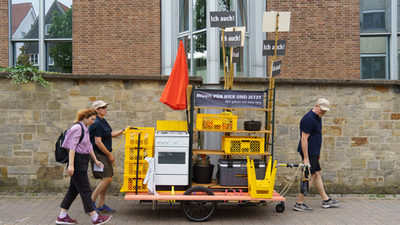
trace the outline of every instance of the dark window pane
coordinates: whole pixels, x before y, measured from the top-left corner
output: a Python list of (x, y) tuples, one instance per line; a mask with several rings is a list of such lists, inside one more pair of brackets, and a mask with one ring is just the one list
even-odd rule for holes
[(50, 42), (48, 43), (47, 44), (47, 69), (48, 71), (52, 71), (66, 73), (71, 73), (72, 71), (72, 42)]
[(364, 13), (363, 20), (363, 29), (385, 29), (385, 12), (373, 12), (369, 13)]
[(375, 57), (362, 57), (361, 59), (362, 75), (362, 79), (386, 79), (386, 69), (385, 65), (386, 57), (384, 56), (379, 56)]
[(247, 0), (237, 0), (237, 18), (237, 25), (240, 27), (246, 27), (246, 31), (247, 29)]
[(206, 0), (194, 0), (193, 3), (194, 8), (193, 15), (193, 29), (194, 31), (206, 28)]
[(179, 5), (179, 32), (189, 31), (189, 0), (180, 0)]
[(194, 68), (193, 75), (200, 76), (205, 80), (206, 80), (207, 70), (207, 49), (206, 38), (207, 40), (206, 32), (202, 32), (204, 33), (193, 35), (194, 51), (193, 55), (194, 63)]

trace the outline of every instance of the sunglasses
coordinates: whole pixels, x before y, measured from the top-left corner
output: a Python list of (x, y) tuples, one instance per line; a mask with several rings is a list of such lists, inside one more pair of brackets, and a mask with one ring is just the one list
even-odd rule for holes
[(104, 107), (100, 107), (97, 109), (107, 109), (107, 106), (102, 106)]

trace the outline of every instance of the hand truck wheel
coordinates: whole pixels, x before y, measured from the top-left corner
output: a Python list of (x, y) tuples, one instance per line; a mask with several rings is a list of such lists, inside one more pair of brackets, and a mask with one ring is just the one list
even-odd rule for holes
[(275, 206), (277, 207), (275, 208), (278, 213), (280, 213), (284, 212), (285, 208), (285, 206), (284, 202), (281, 202)]

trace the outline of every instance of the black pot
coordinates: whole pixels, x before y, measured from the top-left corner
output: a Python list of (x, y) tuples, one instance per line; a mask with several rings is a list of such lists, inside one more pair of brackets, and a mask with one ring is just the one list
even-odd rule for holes
[(259, 131), (261, 128), (261, 123), (260, 121), (256, 121), (250, 120), (252, 121), (245, 121), (244, 124), (244, 129), (248, 131)]
[(194, 182), (199, 183), (211, 183), (213, 172), (214, 165), (212, 164), (208, 165), (210, 166), (202, 166), (194, 165), (193, 168), (193, 178)]

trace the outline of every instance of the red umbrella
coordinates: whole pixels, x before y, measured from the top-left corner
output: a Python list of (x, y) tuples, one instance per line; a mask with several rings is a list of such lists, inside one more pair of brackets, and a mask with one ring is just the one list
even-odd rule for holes
[(183, 43), (184, 42), (180, 41), (175, 63), (163, 92), (161, 96), (160, 101), (167, 105), (174, 110), (182, 110), (186, 109), (187, 104), (186, 93), (186, 88), (189, 82), (188, 74), (188, 70), (186, 56), (184, 49)]

